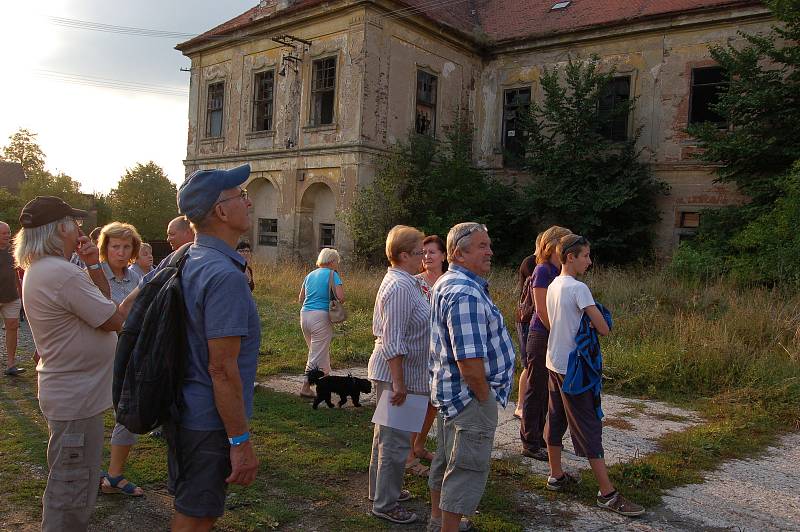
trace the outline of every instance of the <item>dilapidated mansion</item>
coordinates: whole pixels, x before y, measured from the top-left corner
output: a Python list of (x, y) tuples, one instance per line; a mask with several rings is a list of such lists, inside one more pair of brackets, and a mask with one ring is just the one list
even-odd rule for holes
[(671, 185), (671, 193), (661, 200), (662, 221), (657, 228), (659, 249), (666, 254), (697, 226), (703, 208), (740, 200), (732, 189), (713, 183), (713, 170), (691, 158), (699, 147), (684, 131), (689, 123), (720, 120), (709, 106), (726, 80), (709, 55), (709, 45), (740, 42), (737, 32), (766, 33), (774, 21), (760, 1), (733, 0), (265, 0), (243, 14), (176, 47), (192, 61), (186, 171), (251, 163), (253, 172), (248, 186), (256, 220), (250, 238), (257, 256), (266, 259), (297, 257), (311, 260), (322, 246), (335, 246), (345, 253), (353, 246), (341, 217), (359, 188), (369, 183), (375, 174), (376, 159), (411, 130), (440, 138), (459, 110), (465, 110), (475, 127), (474, 163), (494, 173), (514, 172), (510, 155), (522, 149), (515, 116), (542, 93), (539, 82), (543, 68), (561, 65), (569, 59), (599, 55), (603, 68), (615, 69), (616, 77), (603, 101), (609, 104), (636, 97), (635, 110), (610, 133), (622, 137), (641, 127), (641, 149), (656, 175)]

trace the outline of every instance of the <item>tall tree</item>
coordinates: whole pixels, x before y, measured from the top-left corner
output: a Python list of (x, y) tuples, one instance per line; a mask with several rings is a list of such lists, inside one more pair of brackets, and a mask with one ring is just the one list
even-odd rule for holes
[(46, 195), (59, 197), (74, 207), (85, 209), (90, 207), (92, 203), (91, 196), (81, 193), (80, 188), (81, 184), (63, 172), (55, 175), (45, 170), (42, 170), (29, 177), (20, 186), (19, 196), (23, 204), (37, 196), (44, 196)]
[(32, 177), (44, 172), (45, 155), (36, 141), (37, 134), (22, 128), (15, 133), (9, 136), (9, 144), (3, 148), (3, 154), (2, 158), (7, 161), (21, 163), (27, 177)]
[(114, 219), (133, 224), (145, 239), (157, 239), (163, 237), (168, 222), (177, 214), (176, 200), (177, 186), (168, 179), (163, 169), (151, 161), (145, 164), (137, 163), (135, 167), (127, 170), (120, 180), (116, 188), (109, 193), (109, 201)]
[(656, 202), (658, 196), (666, 191), (666, 185), (654, 178), (647, 164), (641, 161), (636, 146), (640, 130), (616, 138), (608, 133), (614, 124), (627, 126), (626, 118), (633, 108), (635, 100), (620, 99), (612, 107), (601, 105), (615, 72), (602, 73), (598, 69), (598, 57), (584, 61), (569, 61), (563, 72), (556, 68), (546, 69), (541, 79), (544, 100), (531, 104), (529, 116), (524, 126), (527, 136), (524, 167), (532, 176), (519, 207), (522, 215), (541, 228), (553, 224), (562, 225), (589, 238), (593, 245), (593, 252), (611, 262), (624, 263), (640, 258), (651, 252), (654, 224), (659, 218)]

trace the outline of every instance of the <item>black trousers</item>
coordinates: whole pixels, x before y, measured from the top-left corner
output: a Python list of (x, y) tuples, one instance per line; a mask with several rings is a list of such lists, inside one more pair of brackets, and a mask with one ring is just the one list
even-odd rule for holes
[(533, 452), (540, 448), (547, 447), (543, 435), (548, 409), (548, 371), (546, 367), (546, 359), (548, 335), (531, 329), (527, 340), (526, 351), (527, 389), (525, 395), (521, 399), (523, 412), (521, 421), (520, 436), (523, 448)]

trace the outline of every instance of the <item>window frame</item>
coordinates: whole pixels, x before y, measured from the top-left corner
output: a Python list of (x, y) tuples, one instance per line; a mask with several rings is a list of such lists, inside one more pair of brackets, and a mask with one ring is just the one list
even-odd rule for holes
[[(336, 234), (336, 224), (328, 223), (319, 223), (319, 247), (320, 249), (328, 247), (335, 248)], [(327, 229), (330, 229), (330, 237), (331, 235), (330, 243), (325, 243), (325, 235)]]
[[(225, 80), (213, 81), (207, 84), (206, 93), (206, 97), (205, 138), (212, 139), (218, 139), (224, 137), (225, 88)], [(216, 87), (221, 87), (221, 93), (218, 107), (212, 107), (212, 105), (217, 99), (212, 99), (212, 89)], [(212, 129), (213, 125), (213, 117), (214, 113), (219, 113), (219, 134), (215, 135)]]
[[(413, 107), (414, 117), (413, 121), (414, 125), (414, 130), (417, 134), (429, 136), (434, 139), (436, 138), (436, 128), (438, 121), (437, 117), (438, 107), (438, 75), (424, 68), (417, 68), (416, 73), (414, 96), (414, 105)], [(433, 82), (433, 91), (432, 89), (433, 96), (430, 101), (420, 101), (420, 76), (428, 76)], [(418, 110), (420, 106), (427, 107), (432, 118), (431, 123), (428, 127), (428, 132), (420, 130), (418, 118), (419, 116)]]
[[(687, 125), (707, 123), (706, 122), (710, 123), (721, 129), (726, 129), (728, 125), (727, 121), (721, 116), (719, 121), (709, 120), (699, 120), (694, 118), (696, 98), (695, 87), (709, 87), (713, 86), (722, 87), (729, 85), (730, 81), (725, 79), (724, 70), (720, 65), (709, 65), (704, 66), (692, 67), (690, 72), (689, 99), (689, 104), (687, 120)], [(710, 70), (719, 70), (722, 75), (720, 81), (712, 83), (695, 83), (695, 77), (699, 71), (708, 71)], [(706, 113), (716, 114), (709, 106), (706, 109)]]
[[(613, 89), (611, 95), (612, 100), (610, 108), (604, 110), (602, 106), (602, 100), (608, 95), (604, 92), (598, 101), (598, 116), (605, 112), (611, 115), (615, 114), (619, 102), (625, 102), (626, 106), (630, 105), (631, 99), (632, 76), (625, 73), (625, 75), (614, 76), (606, 87), (606, 89)], [(608, 131), (601, 127), (598, 128), (598, 133), (605, 138), (613, 142), (624, 142), (629, 140), (630, 131), (630, 113), (631, 109), (628, 107), (625, 113), (619, 117), (612, 119), (609, 125), (611, 129)], [(627, 97), (624, 99), (614, 90), (618, 83), (623, 80), (627, 81)], [(615, 135), (615, 125), (619, 125), (623, 127), (623, 135)]]
[[(329, 55), (312, 60), (310, 68), (311, 72), (309, 90), (309, 127), (324, 127), (336, 124), (337, 116), (337, 108), (338, 72), (338, 55)], [(329, 78), (332, 82), (332, 87), (317, 87), (317, 65), (328, 61), (333, 61), (333, 75)], [(321, 122), (322, 109), (320, 108), (319, 112), (320, 116), (317, 116), (317, 107), (316, 103), (318, 98), (323, 98), (325, 94), (330, 94), (331, 101), (330, 122)]]
[[(268, 247), (278, 247), (278, 218), (258, 218), (258, 227), (257, 242), (259, 246)], [(271, 225), (268, 230), (264, 230), (265, 222)], [(274, 243), (266, 243), (262, 241), (263, 238), (272, 242), (274, 237)]]
[[(529, 110), (533, 100), (533, 87), (529, 85), (527, 86), (509, 87), (503, 89), (501, 121), (501, 145), (503, 149), (503, 164), (507, 167), (518, 167), (524, 158), (525, 152), (524, 142), (520, 142), (521, 149), (520, 153), (512, 152), (508, 146), (509, 132), (512, 131), (508, 126), (513, 120), (515, 126), (513, 130), (515, 140), (519, 136), (526, 136), (524, 129), (517, 123), (518, 115), (512, 118), (509, 116), (511, 112), (518, 113), (521, 108)], [(528, 91), (528, 100), (527, 104), (522, 104), (516, 103), (512, 106), (508, 104), (507, 95), (512, 92), (520, 93), (522, 91)], [(518, 162), (513, 158), (519, 158)]]
[[(268, 132), (274, 130), (275, 98), (275, 91), (276, 79), (274, 67), (268, 69), (260, 70), (253, 73), (253, 94), (251, 124), (251, 132)], [(258, 98), (262, 93), (262, 84), (258, 83), (259, 77), (271, 75), (271, 87), (269, 91), (269, 98)], [(267, 114), (266, 110), (263, 118), (267, 118), (269, 127), (260, 128), (258, 123), (259, 119), (258, 113), (259, 109), (259, 105), (265, 105), (269, 111)]]

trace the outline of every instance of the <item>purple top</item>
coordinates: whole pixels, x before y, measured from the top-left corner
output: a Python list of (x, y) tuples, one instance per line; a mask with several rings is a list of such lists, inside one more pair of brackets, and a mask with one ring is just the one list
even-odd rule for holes
[[(547, 288), (551, 283), (560, 273), (560, 269), (548, 261), (542, 264), (537, 264), (531, 277), (531, 298), (533, 298), (533, 288)], [(547, 335), (549, 332), (542, 322), (537, 309), (534, 315), (531, 330)]]

